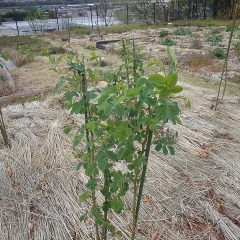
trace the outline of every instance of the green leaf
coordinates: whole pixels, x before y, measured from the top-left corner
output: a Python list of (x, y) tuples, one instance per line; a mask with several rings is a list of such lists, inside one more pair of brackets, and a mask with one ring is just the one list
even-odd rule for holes
[(187, 108), (191, 108), (191, 104), (190, 100), (186, 97), (183, 99), (185, 107)]
[(148, 81), (153, 85), (158, 88), (160, 88), (166, 86), (165, 77), (160, 74), (153, 74), (149, 76)]
[(112, 151), (107, 151), (107, 154), (108, 158), (112, 160), (116, 160), (117, 158), (116, 153), (115, 153)]
[(123, 201), (119, 198), (114, 198), (111, 202), (111, 208), (115, 211), (113, 212), (120, 213), (121, 213), (122, 209), (123, 209), (124, 205)]
[(64, 132), (65, 134), (69, 134), (71, 132), (72, 128), (71, 126), (67, 126), (69, 127), (64, 128)]
[(80, 222), (85, 222), (88, 218), (89, 217), (85, 214), (81, 216), (80, 217)]
[(54, 93), (58, 92), (63, 85), (66, 79), (64, 76), (61, 76), (58, 81), (56, 85), (53, 89), (53, 93)]
[(96, 128), (96, 122), (94, 121), (89, 121), (86, 126), (86, 128), (92, 131)]
[(155, 150), (158, 151), (160, 151), (162, 148), (162, 143), (161, 142), (159, 143), (155, 146)]
[(74, 96), (77, 97), (79, 96), (77, 92), (66, 92), (64, 95), (65, 99), (69, 101), (73, 101), (72, 100)]
[(177, 84), (178, 78), (178, 76), (176, 72), (171, 72), (167, 75), (166, 80), (166, 82), (168, 86), (173, 87)]
[(173, 65), (176, 67), (178, 63), (176, 55), (174, 50), (169, 47), (167, 48), (168, 54), (171, 60)]
[(85, 102), (83, 99), (79, 101), (72, 104), (71, 114), (74, 114), (83, 113), (85, 109)]
[(80, 143), (80, 139), (79, 136), (75, 136), (73, 142), (73, 147), (77, 147)]
[(122, 117), (123, 116), (125, 112), (126, 106), (122, 105), (124, 104), (119, 104), (115, 107), (114, 112), (120, 117)]
[(83, 166), (83, 162), (81, 162), (77, 164), (76, 170), (79, 171), (82, 166)]
[(84, 192), (80, 195), (79, 199), (80, 203), (82, 203), (86, 201), (90, 196), (89, 192)]
[(162, 148), (164, 155), (168, 155), (168, 150), (166, 146), (164, 145), (163, 144)]
[(87, 188), (92, 191), (96, 188), (97, 184), (95, 180), (91, 179), (90, 178), (86, 185)]
[(96, 161), (98, 162), (98, 166), (101, 171), (105, 171), (108, 165), (106, 153), (104, 152), (98, 152), (96, 156)]
[(123, 158), (124, 150), (125, 152), (124, 148), (120, 148), (117, 153), (117, 160), (122, 160)]
[(174, 93), (179, 93), (183, 91), (183, 87), (181, 86), (173, 86), (175, 87), (171, 88), (171, 92)]
[(86, 166), (84, 163), (85, 171), (86, 175), (90, 177), (91, 176), (92, 176), (98, 172), (97, 163), (95, 162), (93, 163), (88, 163)]
[(168, 149), (171, 155), (175, 155), (175, 150), (172, 146), (168, 146)]

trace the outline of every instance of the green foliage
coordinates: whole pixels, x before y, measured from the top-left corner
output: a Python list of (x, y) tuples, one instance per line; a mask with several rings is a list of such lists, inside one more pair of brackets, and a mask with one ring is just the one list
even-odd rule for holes
[(161, 44), (167, 46), (171, 46), (176, 45), (176, 41), (172, 40), (174, 39), (168, 38), (164, 38), (166, 39), (162, 40)]
[(88, 35), (91, 34), (91, 29), (88, 27), (79, 26), (77, 27), (73, 27), (71, 28), (71, 32), (75, 34), (75, 35), (82, 36)]
[(238, 50), (240, 50), (240, 40), (238, 43), (237, 41), (236, 48)]
[[(176, 137), (165, 128), (165, 123), (180, 124), (180, 110), (177, 103), (174, 99), (175, 94), (180, 93), (183, 89), (178, 83), (178, 75), (176, 71), (177, 60), (173, 50), (167, 49), (171, 63), (167, 71), (162, 64), (158, 65), (159, 61), (152, 62), (151, 64), (160, 67), (160, 72), (154, 72), (147, 76), (143, 62), (144, 57), (136, 46), (134, 41), (124, 40), (122, 44), (121, 58), (122, 63), (116, 71), (104, 72), (97, 69), (86, 68), (84, 62), (76, 56), (72, 55), (67, 57), (69, 74), (60, 78), (58, 88), (66, 82), (68, 89), (65, 93), (66, 105), (72, 114), (77, 114), (83, 116), (85, 120), (83, 125), (65, 127), (65, 132), (73, 135), (73, 147), (77, 149), (80, 160), (77, 169), (83, 168), (88, 179), (85, 192), (80, 195), (80, 202), (90, 201), (92, 205), (91, 211), (82, 216), (80, 220), (85, 221), (90, 215), (95, 221), (96, 239), (106, 239), (109, 231), (114, 237), (117, 233), (108, 216), (108, 212), (113, 211), (118, 214), (124, 210), (124, 197), (132, 185), (134, 189), (134, 196), (132, 209), (133, 215), (133, 220), (132, 234), (135, 235), (139, 209), (145, 177), (151, 146), (165, 155), (175, 153), (173, 146)], [(107, 84), (104, 88), (89, 85), (96, 82), (96, 76), (103, 76)], [(102, 195), (104, 202), (98, 202), (96, 198), (96, 192)], [(90, 61), (98, 61), (98, 56), (92, 52)], [(125, 170), (118, 170), (115, 165), (119, 162), (123, 165)], [(85, 148), (79, 153), (78, 146), (84, 142)], [(98, 227), (103, 228), (101, 237)], [(103, 176), (103, 181), (97, 180)]]
[(224, 59), (226, 55), (226, 50), (222, 48), (216, 48), (212, 51), (212, 55), (217, 58), (222, 59)]
[(24, 21), (27, 15), (27, 13), (23, 11), (19, 11), (15, 10), (16, 11), (11, 11), (6, 13), (2, 15), (3, 20), (5, 20), (7, 18), (11, 18), (17, 21)]
[(0, 51), (4, 48), (16, 48), (20, 45), (25, 47), (29, 47), (33, 48), (34, 52), (39, 52), (44, 48), (46, 48), (49, 44), (49, 43), (39, 38), (35, 38), (30, 36), (26, 36), (22, 35), (24, 36), (0, 36)]
[(165, 30), (163, 30), (159, 32), (159, 37), (165, 37), (169, 35), (169, 32)]
[(65, 48), (61, 47), (58, 47), (54, 46), (56, 47), (51, 47), (43, 49), (40, 54), (42, 56), (48, 56), (56, 54), (65, 54), (67, 52)]
[(108, 65), (106, 61), (103, 57), (97, 55), (95, 51), (92, 51), (90, 54), (90, 60), (93, 62), (94, 66), (104, 67)]
[(175, 32), (176, 36), (177, 35), (183, 36), (192, 35), (192, 32), (190, 28), (185, 27), (182, 27), (178, 28)]
[(234, 26), (231, 24), (226, 26), (226, 30), (227, 32), (231, 32), (232, 30), (235, 31), (236, 31), (240, 28), (238, 26)]
[(215, 28), (217, 29), (213, 29), (211, 33), (211, 35), (217, 35), (221, 33), (219, 29)]
[(9, 60), (10, 57), (9, 54), (5, 53), (2, 53), (1, 56), (5, 61)]
[(214, 46), (218, 45), (219, 43), (223, 41), (223, 36), (220, 34), (214, 34), (216, 35), (211, 35), (207, 38), (207, 42), (209, 42)]

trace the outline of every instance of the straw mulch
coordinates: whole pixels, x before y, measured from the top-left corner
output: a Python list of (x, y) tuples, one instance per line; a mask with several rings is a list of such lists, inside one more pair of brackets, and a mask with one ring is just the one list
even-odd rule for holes
[[(192, 109), (183, 109), (182, 116), (182, 125), (172, 127), (178, 134), (175, 156), (165, 156), (152, 150), (147, 182), (145, 188), (138, 230), (137, 239), (165, 240), (186, 239), (203, 240), (207, 239), (218, 240), (222, 239), (239, 240), (240, 231), (240, 106), (239, 98), (227, 97), (217, 113), (210, 109), (215, 94), (207, 90), (184, 85), (184, 94), (189, 97), (192, 103)], [(73, 121), (81, 123), (81, 119), (70, 117), (57, 98), (49, 98), (42, 102), (35, 102), (9, 106), (3, 110), (6, 121), (7, 129), (11, 143), (11, 149), (0, 145), (0, 240), (24, 240), (28, 239), (43, 240), (93, 239), (91, 234), (93, 227), (91, 219), (84, 223), (80, 222), (79, 217), (89, 208), (88, 204), (79, 205), (78, 197), (83, 190), (86, 179), (82, 173), (75, 170), (76, 162), (72, 155), (71, 141), (63, 132), (64, 126)], [(129, 239), (130, 212), (114, 218), (114, 224), (123, 231), (123, 239)], [(129, 195), (125, 200), (128, 205), (131, 201)]]

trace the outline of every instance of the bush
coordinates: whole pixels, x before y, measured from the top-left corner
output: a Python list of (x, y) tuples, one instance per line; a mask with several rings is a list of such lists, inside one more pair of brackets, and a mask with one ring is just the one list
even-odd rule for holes
[(236, 45), (236, 49), (239, 50), (240, 50), (240, 40)]
[(70, 29), (72, 30), (71, 31), (75, 34), (80, 36), (89, 35), (91, 33), (91, 29), (88, 27), (74, 27)]
[(173, 40), (169, 38), (165, 38), (161, 43), (163, 45), (167, 46), (171, 46), (176, 45), (176, 41)]
[(159, 37), (165, 37), (169, 35), (169, 32), (165, 30), (163, 30), (159, 32)]
[(226, 30), (227, 32), (231, 32), (233, 30), (234, 31), (238, 30), (238, 26), (231, 25), (227, 25)]
[(221, 59), (225, 58), (226, 54), (226, 50), (222, 48), (217, 48), (212, 51), (212, 55), (217, 58)]
[(176, 35), (184, 36), (188, 35), (192, 35), (192, 32), (190, 28), (182, 27), (178, 28), (175, 32)]
[(50, 48), (43, 49), (41, 52), (41, 56), (48, 56), (56, 54), (65, 54), (67, 52), (65, 48), (61, 47), (48, 47)]
[(222, 43), (223, 37), (223, 36), (219, 34), (215, 34), (217, 35), (210, 35), (207, 40), (207, 42), (210, 42), (213, 46), (218, 45), (221, 41)]

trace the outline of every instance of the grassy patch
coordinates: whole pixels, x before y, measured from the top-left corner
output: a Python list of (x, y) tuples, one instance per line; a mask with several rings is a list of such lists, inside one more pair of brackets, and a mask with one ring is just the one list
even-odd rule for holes
[[(187, 20), (182, 20), (174, 22), (173, 23), (172, 25), (175, 26), (196, 26), (200, 27), (211, 26), (227, 26), (231, 24), (232, 24), (232, 20), (217, 19), (207, 18), (209, 19), (205, 19)], [(238, 20), (237, 21), (237, 25), (240, 25), (240, 19)]]
[(182, 27), (178, 28), (175, 32), (176, 35), (183, 36), (192, 35), (192, 30), (189, 28)]
[(169, 35), (169, 32), (165, 30), (163, 30), (159, 32), (159, 37), (165, 37)]
[(234, 31), (238, 30), (239, 27), (237, 26), (235, 26), (231, 24), (226, 26), (226, 30), (227, 32), (231, 32), (233, 30)]
[(30, 49), (30, 48), (35, 52), (40, 52), (41, 50), (49, 45), (49, 43), (39, 38), (28, 36), (1, 36), (0, 39), (0, 52), (1, 50), (1, 49), (9, 47), (10, 48), (16, 48), (20, 46), (25, 49)]
[(102, 33), (121, 33), (137, 29), (144, 30), (151, 28), (157, 28), (160, 26), (153, 25), (149, 26), (151, 25), (141, 24), (133, 24), (129, 25), (117, 25), (111, 26), (107, 28), (101, 28)]
[(28, 36), (1, 36), (0, 39), (0, 52), (6, 57), (4, 58), (10, 59), (19, 67), (27, 63), (34, 61), (34, 57), (35, 55), (39, 55), (41, 51), (45, 48), (49, 46), (49, 43), (39, 38)]
[(88, 27), (78, 26), (80, 27), (75, 27), (71, 28), (71, 33), (72, 33), (78, 36), (83, 36), (91, 34), (92, 30)]
[(207, 38), (207, 42), (209, 42), (214, 46), (218, 45), (219, 43), (223, 41), (223, 36), (220, 34), (213, 34), (215, 35), (211, 35)]
[(226, 55), (226, 50), (222, 48), (216, 48), (212, 51), (212, 55), (217, 58), (222, 59), (224, 59)]
[(163, 45), (167, 46), (171, 46), (176, 45), (176, 41), (175, 41), (170, 38), (166, 38), (160, 43)]

